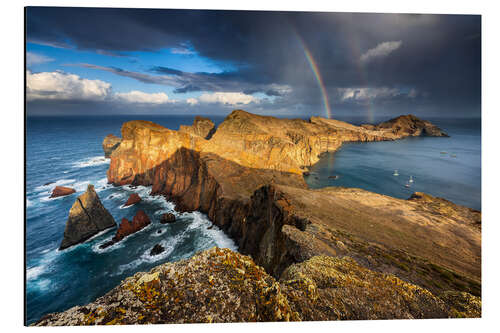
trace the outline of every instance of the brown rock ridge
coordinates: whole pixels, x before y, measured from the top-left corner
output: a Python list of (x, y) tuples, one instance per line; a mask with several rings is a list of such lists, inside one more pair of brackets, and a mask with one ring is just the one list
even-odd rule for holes
[(350, 258), (334, 258), (326, 256), (315, 256), (304, 262), (287, 267), (279, 280), (267, 274), (263, 268), (256, 265), (251, 258), (225, 249), (212, 248), (189, 259), (157, 266), (148, 273), (137, 273), (94, 302), (83, 306), (76, 306), (64, 312), (49, 314), (33, 325), (40, 326), (127, 324), (191, 323), (274, 321), (391, 319), (468, 317), (481, 317), (481, 300), (467, 293), (449, 292), (442, 295), (436, 295), (424, 289), (401, 280), (392, 275), (374, 272), (362, 267)]
[(215, 125), (210, 119), (199, 116), (196, 116), (192, 126), (182, 125), (179, 128), (179, 132), (183, 132), (202, 137), (202, 138), (206, 139), (210, 139), (215, 131)]
[(54, 198), (62, 196), (64, 196), (72, 194), (76, 192), (76, 190), (72, 188), (61, 186), (56, 186), (53, 190), (51, 194), (50, 198)]
[(69, 216), (65, 226), (64, 236), (59, 249), (62, 250), (71, 246), (82, 242), (102, 231), (116, 226), (116, 223), (111, 215), (102, 204), (95, 190), (93, 185), (88, 185), (86, 192), (79, 196), (74, 203), (69, 212)]
[(386, 122), (381, 123), (377, 125), (363, 125), (364, 128), (372, 130), (381, 131), (390, 131), (398, 136), (419, 136), (423, 135), (434, 136), (442, 136), (447, 137), (448, 135), (435, 125), (428, 121), (422, 120), (413, 115), (409, 114), (411, 115), (400, 116), (392, 119)]
[(112, 134), (108, 134), (104, 139), (102, 145), (105, 155), (106, 158), (109, 158), (112, 152), (120, 145), (121, 139)]
[(480, 295), (480, 231), (472, 226), (470, 213), (459, 209), (456, 214), (444, 215), (427, 203), (401, 200), (359, 190), (334, 189), (308, 190), (301, 175), (304, 166), (315, 161), (319, 152), (336, 149), (344, 141), (390, 140), (418, 133), (386, 130), (368, 130), (338, 121), (313, 117), (310, 121), (282, 119), (252, 115), (242, 111), (234, 111), (219, 127), (210, 140), (186, 133), (169, 130), (152, 122), (138, 121), (124, 123), (122, 130), (123, 139), (119, 148), (113, 153), (107, 179), (116, 185), (129, 184), (152, 185), (152, 193), (165, 195), (177, 204), (177, 209), (184, 211), (198, 210), (207, 213), (212, 222), (222, 228), (237, 242), (242, 253), (249, 254), (272, 275), (277, 277), (291, 264), (304, 261), (316, 255), (350, 255), (370, 269), (393, 273), (406, 280), (433, 290), (463, 290)]
[[(115, 151), (116, 157), (112, 158), (107, 180), (114, 183), (130, 183), (136, 175), (143, 174), (169, 158), (183, 147), (198, 153), (212, 153), (218, 156), (246, 167), (273, 170), (301, 174), (310, 166), (317, 162), (321, 153), (336, 151), (344, 141), (374, 141), (393, 140), (412, 135), (422, 135), (425, 131), (396, 131), (391, 128), (383, 128), (372, 130), (331, 119), (313, 117), (308, 121), (297, 119), (281, 119), (273, 117), (254, 115), (241, 110), (235, 110), (221, 124), (209, 140), (205, 140), (202, 136), (189, 134), (194, 130), (174, 131), (148, 121), (133, 121), (125, 123), (122, 127), (122, 143)], [(406, 124), (415, 128), (426, 125), (427, 123), (411, 117)], [(443, 132), (434, 132), (433, 135), (439, 135)]]

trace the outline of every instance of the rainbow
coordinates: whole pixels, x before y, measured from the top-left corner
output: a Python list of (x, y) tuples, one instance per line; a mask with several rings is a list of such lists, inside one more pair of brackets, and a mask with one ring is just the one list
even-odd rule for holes
[(331, 110), (329, 100), (323, 80), (318, 68), (317, 64), (308, 48), (306, 46), (304, 42), (298, 34), (299, 33), (295, 33), (296, 36), (301, 45), (304, 52), (305, 56), (314, 75), (319, 87), (321, 92), (327, 118), (330, 119), (331, 117)]

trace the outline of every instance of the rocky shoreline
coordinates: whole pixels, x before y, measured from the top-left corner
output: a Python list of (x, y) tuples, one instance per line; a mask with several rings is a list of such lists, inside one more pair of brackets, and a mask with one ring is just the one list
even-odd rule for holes
[[(241, 315), (212, 309), (204, 316), (184, 312), (165, 300), (178, 290), (166, 288), (170, 280), (159, 273), (153, 280), (153, 289), (146, 293), (160, 297), (159, 312), (146, 312), (147, 303), (137, 301), (134, 309), (125, 307), (123, 313), (114, 298), (126, 293), (128, 280), (89, 306), (43, 317), (37, 324), (45, 325), (123, 323), (209, 322), (214, 321), (374, 319), (397, 318), (480, 317), (481, 269), (481, 213), (426, 194), (416, 194), (409, 200), (401, 200), (358, 189), (334, 188), (310, 190), (301, 176), (317, 161), (321, 153), (335, 151), (345, 141), (383, 141), (423, 135), (447, 137), (445, 133), (431, 123), (412, 116), (402, 116), (378, 125), (355, 126), (335, 120), (312, 117), (309, 121), (259, 116), (238, 110), (231, 113), (216, 130), (204, 118), (197, 119), (193, 125), (174, 131), (147, 121), (134, 121), (123, 124), (121, 142), (111, 153), (108, 181), (116, 185), (130, 184), (152, 186), (152, 193), (163, 195), (175, 203), (178, 211), (201, 211), (238, 243), (240, 253), (252, 256), (252, 264), (263, 272), (255, 282), (259, 286), (247, 301), (244, 295), (234, 302), (256, 307)], [(344, 271), (342, 279), (358, 279), (360, 285), (373, 285), (374, 291), (389, 280), (412, 291), (411, 296), (387, 286), (387, 292), (379, 294), (380, 311), (371, 312), (373, 297), (356, 290), (332, 292), (338, 282), (330, 276), (325, 282), (309, 283), (325, 278), (320, 270), (313, 267), (336, 267), (335, 272), (351, 266), (354, 271)], [(195, 279), (211, 269), (210, 262), (197, 259), (217, 254), (221, 251), (238, 262), (243, 256), (218, 249), (204, 252), (185, 262), (157, 266), (152, 275), (171, 265), (196, 266)], [(272, 307), (262, 313), (255, 296), (265, 291), (271, 293), (276, 301)], [(327, 296), (305, 301), (307, 292), (288, 287), (294, 283), (312, 290), (324, 289)], [(181, 309), (206, 301), (203, 296), (196, 295), (178, 302)], [(231, 285), (232, 275), (222, 270), (218, 287)], [(210, 293), (214, 288), (206, 286), (199, 291)], [(96, 310), (104, 306), (108, 308), (105, 315)], [(294, 266), (297, 270), (297, 276), (289, 272)], [(393, 298), (388, 296), (400, 293), (404, 296)], [(221, 305), (232, 308), (228, 300)], [(271, 283), (262, 285), (261, 278)], [(451, 300), (460, 304), (450, 305)]]

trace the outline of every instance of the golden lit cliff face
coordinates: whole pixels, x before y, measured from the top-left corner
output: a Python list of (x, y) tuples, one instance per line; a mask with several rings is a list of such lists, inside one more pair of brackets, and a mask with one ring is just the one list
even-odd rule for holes
[[(121, 184), (132, 182), (134, 175), (145, 173), (170, 157), (182, 147), (202, 154), (210, 153), (249, 168), (267, 169), (300, 174), (309, 166), (317, 162), (321, 153), (338, 149), (344, 141), (373, 141), (392, 140), (410, 135), (420, 135), (423, 131), (396, 131), (388, 125), (373, 130), (351, 125), (340, 121), (314, 117), (309, 122), (298, 119), (281, 119), (273, 117), (254, 115), (238, 109), (230, 114), (208, 141), (204, 138), (210, 130), (210, 123), (199, 120), (192, 126), (184, 126), (182, 131), (173, 131), (151, 122), (143, 121), (133, 121), (125, 123), (122, 128), (122, 142), (111, 155), (111, 164), (108, 176), (110, 182)], [(407, 120), (408, 126), (414, 126), (413, 122)]]

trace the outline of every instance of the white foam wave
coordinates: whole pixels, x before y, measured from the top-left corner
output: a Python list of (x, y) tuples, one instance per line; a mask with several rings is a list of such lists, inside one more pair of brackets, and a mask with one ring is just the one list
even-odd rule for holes
[(110, 160), (105, 158), (104, 156), (95, 156), (80, 161), (74, 162), (71, 167), (77, 168), (81, 168), (92, 167), (105, 164), (109, 164)]
[(120, 275), (127, 271), (132, 270), (144, 263), (152, 263), (157, 262), (166, 258), (172, 253), (175, 248), (176, 244), (184, 237), (178, 236), (173, 238), (169, 238), (167, 243), (167, 239), (158, 243), (166, 249), (160, 254), (151, 256), (150, 252), (152, 248), (148, 248), (141, 256), (128, 264), (120, 265), (117, 269), (116, 273), (113, 275)]
[(51, 191), (54, 187), (66, 185), (74, 183), (77, 180), (73, 179), (61, 179), (46, 185), (42, 185), (35, 187), (35, 191), (37, 192), (46, 191)]
[(92, 249), (95, 253), (100, 253), (98, 254), (105, 253), (124, 247), (124, 242), (123, 244), (124, 238), (122, 241), (115, 243), (112, 245), (106, 248), (102, 249), (99, 246), (111, 240), (114, 236), (114, 234), (109, 237), (105, 239), (101, 242), (96, 242), (98, 243), (93, 244)]
[(28, 281), (36, 279), (38, 276), (45, 272), (46, 268), (45, 264), (40, 266), (35, 266), (27, 269), (26, 272), (26, 278)]
[(192, 215), (193, 221), (189, 227), (190, 229), (199, 228), (204, 235), (213, 240), (217, 247), (230, 249), (234, 251), (238, 251), (238, 247), (235, 242), (224, 233), (219, 227), (215, 225), (210, 221), (206, 215), (199, 212), (193, 212), (188, 214)]
[[(124, 237), (121, 241), (117, 242), (110, 246), (104, 249), (100, 249), (99, 246), (109, 241), (113, 238), (114, 234), (102, 241), (97, 243), (92, 246), (92, 250), (97, 253), (103, 253), (111, 251), (123, 247), (126, 240), (140, 233), (150, 230), (153, 224), (151, 223), (142, 229)], [(93, 237), (93, 238), (97, 237), (97, 235)], [(112, 230), (110, 229), (109, 229), (105, 231)]]

